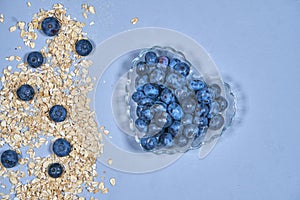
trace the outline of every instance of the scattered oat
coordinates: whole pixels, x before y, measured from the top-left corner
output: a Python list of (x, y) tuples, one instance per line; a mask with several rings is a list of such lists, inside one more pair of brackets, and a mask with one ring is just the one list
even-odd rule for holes
[(4, 15), (2, 14), (0, 14), (0, 22), (3, 23), (4, 21)]
[(87, 18), (88, 17), (86, 12), (83, 12), (82, 15), (86, 20)]
[(20, 56), (15, 56), (15, 60), (20, 61), (22, 60)]
[(95, 24), (95, 23), (96, 22), (92, 21), (88, 24), (91, 26)]
[(108, 136), (109, 132), (108, 130), (104, 130), (103, 132), (106, 136), (107, 134)]
[(88, 6), (88, 10), (91, 14), (95, 14), (96, 12), (94, 7), (92, 6)]
[(15, 31), (17, 27), (14, 25), (15, 26), (11, 26), (9, 29), (10, 32), (14, 32)]
[(110, 180), (110, 184), (113, 186), (115, 186), (116, 182), (115, 178), (111, 178)]
[(31, 7), (31, 2), (27, 2), (27, 6), (30, 7)]
[(139, 19), (136, 17), (135, 17), (131, 19), (131, 23), (134, 25), (138, 23)]
[(108, 160), (108, 164), (111, 165), (112, 165), (113, 160), (111, 158)]
[(4, 58), (9, 61), (13, 61), (15, 58), (15, 56), (11, 55), (11, 56)]

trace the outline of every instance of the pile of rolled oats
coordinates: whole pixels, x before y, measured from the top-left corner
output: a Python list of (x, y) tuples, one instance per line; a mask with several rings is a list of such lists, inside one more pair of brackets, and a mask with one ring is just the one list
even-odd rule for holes
[[(15, 70), (10, 66), (4, 69), (1, 79), (2, 87), (0, 91), (0, 149), (7, 144), (20, 155), (19, 168), (24, 170), (9, 169), (5, 168), (0, 164), (0, 176), (10, 180), (12, 187), (9, 194), (0, 194), (1, 199), (10, 199), (14, 197), (18, 199), (86, 199), (82, 195), (83, 190), (94, 193), (100, 192), (107, 193), (108, 189), (103, 182), (103, 178), (97, 181), (96, 160), (102, 151), (102, 134), (109, 133), (103, 126), (99, 127), (95, 121), (95, 112), (90, 109), (90, 100), (87, 95), (93, 88), (93, 80), (88, 74), (88, 68), (92, 63), (75, 53), (75, 43), (87, 35), (81, 31), (85, 24), (74, 20), (66, 13), (66, 9), (60, 4), (55, 4), (51, 10), (42, 10), (34, 15), (32, 21), (28, 23), (20, 22), (10, 28), (10, 31), (20, 31), (20, 35), (26, 45), (34, 49), (35, 45), (34, 41), (38, 38), (38, 32), (41, 27), (41, 22), (44, 18), (53, 16), (60, 21), (61, 29), (57, 36), (46, 39), (46, 44), (40, 51), (47, 60), (40, 68), (32, 68), (21, 61), (20, 57), (8, 57), (8, 61), (16, 59), (19, 63)], [(59, 157), (50, 151), (48, 157), (42, 157), (34, 155), (42, 146), (51, 144), (56, 138), (64, 138), (71, 142), (72, 150), (67, 157)], [(58, 123), (49, 120), (49, 109), (56, 104), (63, 105), (67, 110), (68, 115), (65, 121)], [(30, 101), (20, 101), (16, 93), (17, 88), (24, 84), (29, 84), (35, 89), (35, 97)], [(63, 164), (64, 172), (62, 176), (55, 179), (50, 177), (47, 172), (48, 165), (56, 162)], [(27, 176), (35, 176), (32, 180), (25, 182), (21, 179)], [(115, 178), (110, 178), (110, 184), (115, 186)], [(94, 9), (89, 6), (86, 10), (94, 14)], [(26, 153), (21, 154), (24, 148)], [(1, 187), (6, 187), (3, 183)]]

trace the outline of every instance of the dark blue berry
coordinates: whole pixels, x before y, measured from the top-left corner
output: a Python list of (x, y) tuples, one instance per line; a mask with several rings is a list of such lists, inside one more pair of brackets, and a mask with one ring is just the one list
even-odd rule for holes
[(136, 115), (139, 117), (141, 117), (141, 113), (145, 108), (149, 108), (147, 107), (142, 105), (138, 105), (136, 109)]
[(19, 99), (23, 101), (29, 101), (33, 99), (35, 94), (35, 92), (32, 86), (27, 84), (23, 84), (25, 85), (20, 86), (17, 90), (16, 92)]
[(187, 64), (183, 62), (179, 62), (181, 63), (177, 63), (174, 67), (175, 70), (179, 73), (185, 77), (188, 76), (188, 75), (190, 71), (190, 66)]
[(151, 98), (155, 98), (159, 96), (159, 87), (157, 85), (149, 83), (148, 83), (143, 86), (143, 90), (145, 95)]
[(133, 93), (132, 96), (133, 101), (137, 102), (141, 100), (141, 99), (145, 97), (145, 95), (143, 91), (137, 91)]
[(166, 104), (170, 104), (170, 103), (175, 101), (175, 97), (171, 90), (167, 88), (166, 88), (163, 90), (162, 91), (160, 95), (160, 100), (166, 103)]
[(210, 104), (211, 102), (211, 96), (210, 94), (207, 90), (203, 89), (205, 90), (201, 90), (197, 91), (196, 96), (199, 103)]
[(53, 36), (57, 35), (59, 31), (61, 26), (59, 22), (56, 18), (52, 17), (49, 17), (45, 18), (42, 22), (42, 26), (41, 24), (42, 30), (47, 36)]
[(149, 107), (153, 105), (154, 104), (154, 100), (152, 98), (148, 97), (145, 97), (141, 99), (138, 103), (138, 105), (147, 106)]
[(145, 60), (147, 64), (156, 64), (158, 62), (157, 55), (153, 52), (147, 52), (145, 55)]
[(90, 41), (86, 39), (82, 39), (78, 41), (77, 41), (75, 45), (75, 49), (77, 53), (78, 54), (82, 56), (86, 56), (90, 54), (93, 48), (93, 47)]
[(148, 151), (152, 150), (158, 145), (158, 141), (156, 137), (143, 137), (145, 138), (141, 138), (141, 145), (144, 149)]
[(181, 62), (180, 60), (176, 58), (172, 58), (170, 61), (169, 66), (172, 68), (174, 68), (177, 64)]
[(153, 115), (150, 109), (143, 109), (140, 114), (140, 118), (144, 119), (146, 121), (151, 121), (153, 117)]
[(173, 137), (171, 133), (164, 133), (160, 135), (159, 138), (159, 142), (162, 146), (169, 147), (173, 145)]
[(58, 163), (53, 163), (49, 165), (48, 168), (48, 172), (49, 176), (53, 178), (57, 178), (61, 176), (64, 170), (62, 165)]
[(160, 105), (165, 109), (167, 109), (167, 104), (161, 101), (155, 101), (155, 104)]
[(34, 52), (30, 52), (27, 57), (27, 62), (29, 65), (30, 66), (34, 68), (40, 67), (43, 64), (44, 60), (43, 56), (40, 52), (36, 51), (32, 51)]
[(142, 132), (146, 132), (147, 130), (147, 126), (149, 125), (149, 121), (147, 121), (141, 118), (139, 118), (135, 120), (135, 125), (138, 130)]
[(3, 152), (1, 156), (1, 164), (6, 168), (11, 168), (15, 167), (18, 163), (18, 153), (17, 155), (16, 151), (11, 150), (7, 150)]
[(202, 104), (198, 104), (196, 110), (196, 114), (197, 116), (201, 116), (205, 117), (208, 116), (208, 115), (210, 111), (210, 109), (208, 105)]
[(50, 119), (54, 121), (55, 122), (61, 122), (65, 120), (67, 115), (67, 110), (61, 105), (56, 105), (52, 107), (51, 108), (49, 112)]
[(199, 120), (199, 125), (200, 127), (204, 127), (208, 125), (208, 118), (206, 117), (200, 117)]
[(168, 128), (168, 132), (170, 133), (175, 137), (183, 128), (183, 127), (180, 121), (174, 121), (172, 125)]
[(170, 126), (171, 126), (172, 122), (173, 124), (173, 119), (167, 112), (167, 115), (166, 120), (167, 120), (165, 124), (164, 123), (164, 128), (166, 128)]
[(194, 90), (196, 91), (201, 90), (205, 88), (206, 88), (206, 83), (202, 80), (196, 79), (198, 80), (191, 80), (190, 83), (190, 87)]
[(183, 114), (183, 113), (182, 109), (180, 105), (174, 102), (170, 104), (169, 103), (168, 109), (168, 113), (172, 116), (174, 120), (180, 120), (182, 118)]
[(198, 132), (195, 136), (196, 138), (202, 136), (207, 132), (208, 128), (208, 126), (199, 126), (198, 128)]
[(71, 151), (71, 147), (70, 143), (66, 140), (62, 138), (57, 139), (54, 143), (52, 148), (53, 150), (53, 151), (57, 156), (62, 157), (69, 155), (70, 151)]

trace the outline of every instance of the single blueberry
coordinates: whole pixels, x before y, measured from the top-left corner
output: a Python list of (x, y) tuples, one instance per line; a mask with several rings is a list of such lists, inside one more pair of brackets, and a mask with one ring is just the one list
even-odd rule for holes
[(203, 127), (207, 126), (209, 122), (208, 123), (208, 118), (206, 117), (200, 117), (199, 120), (199, 127)]
[(167, 113), (167, 115), (166, 120), (167, 120), (164, 126), (164, 128), (167, 128), (172, 125), (173, 121), (173, 119), (170, 115), (170, 114)]
[(141, 100), (141, 99), (145, 97), (145, 95), (143, 91), (137, 91), (133, 93), (132, 96), (133, 101), (137, 102)]
[(78, 54), (82, 56), (86, 56), (90, 54), (93, 48), (93, 47), (90, 41), (86, 39), (82, 39), (78, 41), (77, 41), (75, 45), (75, 49), (77, 53)]
[(149, 125), (149, 121), (147, 121), (141, 118), (139, 118), (135, 120), (135, 125), (138, 130), (142, 132), (146, 132), (147, 130), (147, 126)]
[(29, 65), (30, 66), (34, 68), (40, 67), (43, 64), (44, 60), (43, 56), (40, 52), (36, 51), (32, 51), (34, 52), (30, 52), (27, 57), (27, 62)]
[(147, 106), (149, 107), (153, 105), (154, 104), (154, 100), (153, 99), (148, 97), (145, 97), (141, 99), (138, 103), (138, 105)]
[(143, 90), (145, 95), (151, 98), (155, 98), (159, 96), (159, 87), (157, 85), (149, 83), (148, 83), (143, 86)]
[(190, 83), (190, 88), (194, 90), (195, 91), (201, 90), (205, 88), (206, 88), (206, 83), (202, 80), (197, 79), (195, 80), (191, 80)]
[(174, 66), (181, 62), (180, 60), (176, 58), (172, 58), (170, 61), (169, 66), (172, 68), (176, 67)]
[(174, 121), (172, 125), (168, 128), (168, 132), (172, 134), (174, 137), (181, 132), (182, 132), (183, 127), (180, 121)]
[(71, 151), (71, 147), (70, 143), (66, 140), (62, 138), (57, 139), (54, 143), (52, 148), (53, 150), (53, 151), (57, 156), (62, 157), (69, 155), (70, 151)]
[(220, 112), (224, 111), (228, 106), (228, 102), (227, 101), (224, 97), (220, 96), (215, 100), (219, 103), (220, 107)]
[(145, 60), (147, 64), (156, 64), (158, 61), (157, 56), (154, 52), (150, 51), (151, 52), (147, 52), (145, 55)]
[(27, 84), (23, 84), (25, 85), (20, 86), (17, 90), (16, 92), (19, 99), (23, 101), (29, 101), (33, 99), (35, 94), (35, 92), (32, 86)]
[(201, 90), (197, 91), (196, 96), (199, 103), (210, 104), (211, 102), (211, 96), (210, 94), (207, 90), (203, 89), (205, 90)]
[(170, 89), (166, 88), (163, 90), (162, 91), (160, 95), (160, 100), (166, 103), (166, 104), (170, 104), (170, 103), (175, 101), (175, 98), (173, 93)]
[(141, 117), (141, 112), (146, 108), (148, 107), (142, 105), (138, 105), (136, 109), (136, 115), (139, 117)]
[(159, 138), (159, 142), (162, 146), (169, 147), (173, 145), (173, 137), (171, 133), (164, 133), (160, 135)]
[(57, 178), (61, 176), (64, 170), (62, 165), (58, 163), (53, 163), (49, 165), (48, 168), (48, 172), (49, 176), (53, 178)]
[(67, 110), (61, 105), (56, 105), (52, 107), (51, 108), (49, 112), (50, 119), (54, 121), (55, 122), (61, 122), (65, 120), (67, 115)]
[(149, 72), (149, 68), (146, 64), (145, 62), (139, 62), (138, 64), (137, 62), (136, 69), (136, 73), (140, 75), (143, 75), (148, 73)]
[(160, 105), (165, 109), (167, 109), (167, 104), (161, 101), (155, 101), (155, 104)]
[(158, 145), (158, 141), (156, 137), (143, 137), (142, 139), (141, 137), (140, 143), (143, 148), (144, 149), (148, 151), (152, 150)]
[(1, 155), (1, 164), (6, 168), (11, 168), (15, 167), (18, 163), (18, 153), (17, 155), (16, 151), (11, 150), (8, 150), (4, 151)]
[(183, 113), (182, 109), (180, 105), (174, 102), (170, 104), (169, 104), (168, 108), (166, 109), (168, 109), (168, 113), (174, 118), (172, 119), (179, 120), (182, 118), (183, 114)]
[(140, 118), (144, 119), (146, 121), (151, 121), (153, 117), (153, 115), (150, 109), (143, 109), (140, 114)]
[(188, 75), (190, 71), (190, 67), (187, 63), (181, 62), (179, 63), (177, 63), (174, 67), (175, 70), (179, 73), (185, 77), (188, 76)]
[(201, 116), (205, 117), (209, 114), (210, 110), (209, 106), (205, 104), (198, 104), (196, 108), (196, 114), (197, 116)]
[(57, 35), (59, 31), (61, 26), (59, 22), (56, 18), (52, 17), (49, 17), (45, 18), (42, 22), (42, 26), (41, 24), (42, 30), (47, 36), (53, 36)]
[(202, 136), (207, 132), (208, 128), (208, 126), (200, 126), (197, 128), (199, 128), (198, 132), (195, 136), (196, 138)]

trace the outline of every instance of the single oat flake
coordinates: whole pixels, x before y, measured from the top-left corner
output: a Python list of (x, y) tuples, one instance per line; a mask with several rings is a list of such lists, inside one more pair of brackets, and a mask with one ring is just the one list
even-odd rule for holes
[(136, 17), (135, 17), (131, 19), (131, 23), (134, 25), (138, 23), (139, 19)]

